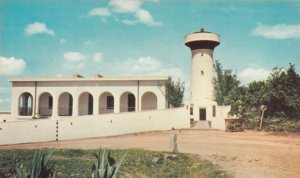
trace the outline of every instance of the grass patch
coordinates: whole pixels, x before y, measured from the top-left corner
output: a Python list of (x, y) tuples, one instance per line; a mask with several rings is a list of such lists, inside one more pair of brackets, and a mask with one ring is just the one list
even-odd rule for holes
[[(185, 178), (220, 177), (218, 178), (227, 177), (232, 177), (209, 162), (199, 160), (198, 156), (193, 154), (183, 154), (179, 153), (175, 154), (168, 152), (157, 152), (138, 149), (130, 149), (128, 150), (112, 150), (112, 155), (116, 160), (120, 160), (123, 155), (127, 152), (127, 155), (121, 166), (120, 173), (120, 177), (129, 178), (129, 177), (142, 178)], [(55, 169), (58, 178), (70, 177), (71, 176), (83, 178), (84, 176), (91, 177), (93, 164), (95, 161), (93, 154), (98, 152), (98, 150), (65, 149), (55, 149), (51, 162), (56, 162)], [(30, 168), (30, 166), (35, 150), (0, 150), (0, 177), (12, 177), (14, 173), (16, 165), (21, 164), (26, 168)], [(108, 153), (107, 149), (106, 153)]]

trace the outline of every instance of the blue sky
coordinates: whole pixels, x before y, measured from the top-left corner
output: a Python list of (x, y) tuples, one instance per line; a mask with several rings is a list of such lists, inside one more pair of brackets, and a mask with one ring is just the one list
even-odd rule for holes
[(189, 80), (191, 56), (189, 49), (184, 45), (184, 38), (186, 34), (197, 31), (203, 26), (205, 30), (221, 34), (221, 45), (216, 48), (214, 56), (226, 68), (232, 69), (239, 77), (243, 84), (253, 80), (265, 79), (273, 68), (277, 66), (287, 67), (291, 63), (295, 63), (298, 73), (300, 65), (300, 1), (252, 1), (233, 1), (227, 2), (223, 1), (167, 0), (113, 0), (109, 1), (97, 0), (46, 0), (42, 1), (32, 0), (0, 0), (0, 110), (10, 110), (11, 85), (8, 78), (31, 76), (71, 76), (75, 73), (79, 73), (85, 76), (91, 76), (100, 71), (105, 76), (136, 75), (170, 75), (174, 78), (180, 78), (185, 81), (187, 92), (189, 88)]

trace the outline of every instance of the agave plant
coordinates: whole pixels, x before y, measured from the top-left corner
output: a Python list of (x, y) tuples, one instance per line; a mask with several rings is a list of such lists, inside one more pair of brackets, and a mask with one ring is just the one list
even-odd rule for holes
[(107, 161), (105, 164), (105, 150), (102, 151), (100, 147), (98, 154), (95, 153), (94, 156), (95, 156), (97, 161), (94, 163), (93, 167), (93, 171), (92, 178), (117, 178), (118, 172), (124, 159), (126, 155), (126, 154), (122, 157), (120, 161), (117, 162), (114, 158), (112, 158), (110, 154), (111, 153), (110, 150), (107, 156)]
[(49, 151), (51, 152), (47, 153), (44, 151), (40, 150), (37, 154), (37, 152), (35, 152), (32, 162), (31, 170), (28, 172), (26, 172), (23, 168), (22, 170), (22, 166), (16, 168), (16, 174), (17, 178), (46, 178), (55, 177), (54, 172), (54, 167), (55, 163), (53, 163), (50, 167), (49, 161), (54, 151)]

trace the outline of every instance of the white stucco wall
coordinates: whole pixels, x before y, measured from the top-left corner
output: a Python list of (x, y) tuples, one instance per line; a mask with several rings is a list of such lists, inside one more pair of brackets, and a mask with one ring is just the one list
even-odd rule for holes
[(213, 51), (214, 50), (204, 49), (198, 49), (192, 51), (192, 65), (191, 86), (191, 102), (198, 105), (198, 106), (207, 104), (207, 101), (212, 101), (213, 99), (213, 89), (214, 91), (213, 82), (214, 72), (212, 55)]
[(185, 108), (177, 108), (175, 109), (157, 110), (125, 113), (94, 115), (71, 117), (56, 117), (57, 120), (45, 119), (8, 122), (0, 122), (0, 145), (23, 143), (40, 142), (51, 141), (56, 140), (56, 126), (58, 126), (58, 140), (63, 140), (95, 137), (108, 136), (150, 131), (163, 130), (169, 130), (173, 128), (177, 129), (190, 127), (188, 113)]
[(10, 112), (6, 111), (0, 111), (0, 122), (4, 122), (14, 120), (12, 119), (10, 118), (12, 117)]
[(42, 142), (49, 141), (54, 141), (56, 138), (56, 121), (48, 119), (47, 119), (42, 120), (20, 121), (10, 122), (0, 123), (0, 145), (4, 145), (22, 143)]
[(213, 119), (212, 126), (212, 128), (221, 130), (225, 130), (225, 119), (227, 118), (228, 114), (230, 111), (231, 107), (229, 106), (217, 106), (216, 110), (217, 112), (217, 117)]
[(116, 114), (108, 114), (96, 116), (82, 116), (71, 118), (62, 118), (59, 122), (59, 139), (63, 140), (94, 137), (109, 136), (125, 134), (140, 132), (162, 130), (169, 130), (173, 128), (177, 129), (184, 128), (189, 128), (190, 126), (188, 115), (188, 113), (185, 108), (177, 108), (175, 109), (157, 110), (137, 112), (132, 112)]

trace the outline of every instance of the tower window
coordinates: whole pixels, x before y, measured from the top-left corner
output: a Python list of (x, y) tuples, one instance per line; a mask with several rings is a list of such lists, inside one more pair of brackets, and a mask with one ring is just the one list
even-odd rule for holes
[(193, 107), (190, 107), (190, 115), (193, 115)]
[(202, 69), (201, 74), (202, 75), (204, 75), (204, 71)]

